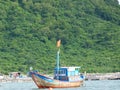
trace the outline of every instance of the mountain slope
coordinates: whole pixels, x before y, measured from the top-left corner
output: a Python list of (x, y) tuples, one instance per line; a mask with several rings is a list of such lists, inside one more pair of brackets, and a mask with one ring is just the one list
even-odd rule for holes
[(61, 46), (61, 51), (60, 60), (61, 66), (82, 66), (82, 71), (93, 72), (118, 72), (120, 67), (119, 65), (120, 61), (120, 56), (119, 54), (120, 50), (119, 45), (120, 47), (120, 7), (117, 0), (59, 0), (5, 0), (1, 0), (0, 3), (0, 63), (0, 72), (7, 73), (10, 71), (19, 71), (24, 72), (28, 71), (30, 66), (43, 72), (45, 71), (52, 72), (52, 70), (55, 66), (57, 48), (56, 47), (56, 42), (59, 38), (62, 41)]

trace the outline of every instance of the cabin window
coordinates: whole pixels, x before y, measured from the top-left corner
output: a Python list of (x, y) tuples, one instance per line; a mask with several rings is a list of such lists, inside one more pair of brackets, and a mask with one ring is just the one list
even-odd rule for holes
[(75, 76), (75, 71), (70, 71), (69, 73), (68, 71), (68, 76)]
[(64, 74), (64, 71), (63, 70), (59, 70), (59, 74)]
[(80, 68), (76, 68), (74, 69), (78, 71), (79, 69)]
[(65, 74), (65, 72), (66, 71), (62, 70), (57, 71), (59, 72), (55, 71), (56, 75), (57, 73), (60, 74)]
[(79, 68), (75, 68), (75, 75), (79, 75)]
[(71, 76), (74, 76), (75, 74), (75, 72), (73, 70), (71, 73)]
[(70, 72), (68, 72), (68, 76), (70, 76)]
[(75, 75), (79, 75), (79, 73), (76, 69), (75, 74)]

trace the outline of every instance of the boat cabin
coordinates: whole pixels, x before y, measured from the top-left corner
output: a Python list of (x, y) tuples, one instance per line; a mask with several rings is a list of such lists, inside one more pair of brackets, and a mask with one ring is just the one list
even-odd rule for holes
[(59, 68), (55, 68), (54, 71), (54, 79), (60, 80), (63, 81), (76, 81), (80, 80), (80, 76), (79, 73), (80, 75), (79, 70), (80, 67), (60, 67), (62, 68), (57, 69)]

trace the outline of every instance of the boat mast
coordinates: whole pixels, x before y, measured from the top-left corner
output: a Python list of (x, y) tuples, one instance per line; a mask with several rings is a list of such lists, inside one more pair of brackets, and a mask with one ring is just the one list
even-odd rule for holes
[(57, 53), (56, 65), (57, 63), (56, 67), (57, 71), (57, 79), (59, 79), (59, 75), (58, 77), (59, 73), (59, 65), (60, 53), (60, 46), (61, 40), (58, 40), (57, 43), (58, 50)]
[(59, 58), (60, 52), (60, 47), (57, 52), (57, 62), (56, 60), (57, 64), (57, 71), (59, 71), (59, 60), (60, 56)]

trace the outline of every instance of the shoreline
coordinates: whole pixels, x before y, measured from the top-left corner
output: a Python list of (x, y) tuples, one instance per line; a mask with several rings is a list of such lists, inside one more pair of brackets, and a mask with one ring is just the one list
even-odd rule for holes
[(86, 77), (85, 80), (120, 80), (120, 72), (115, 72), (117, 73), (88, 73), (84, 76)]
[[(86, 73), (85, 78), (85, 80), (120, 80), (120, 72), (115, 72), (117, 73)], [(7, 75), (4, 75), (3, 78), (0, 78), (0, 82), (33, 82), (33, 81), (31, 77), (26, 77), (18, 78), (20, 77), (15, 78), (11, 78)], [(49, 75), (49, 77), (50, 77), (50, 76)]]
[(18, 78), (11, 78), (7, 77), (9, 78), (3, 77), (4, 78), (0, 79), (0, 82), (33, 82), (32, 78), (30, 77)]

